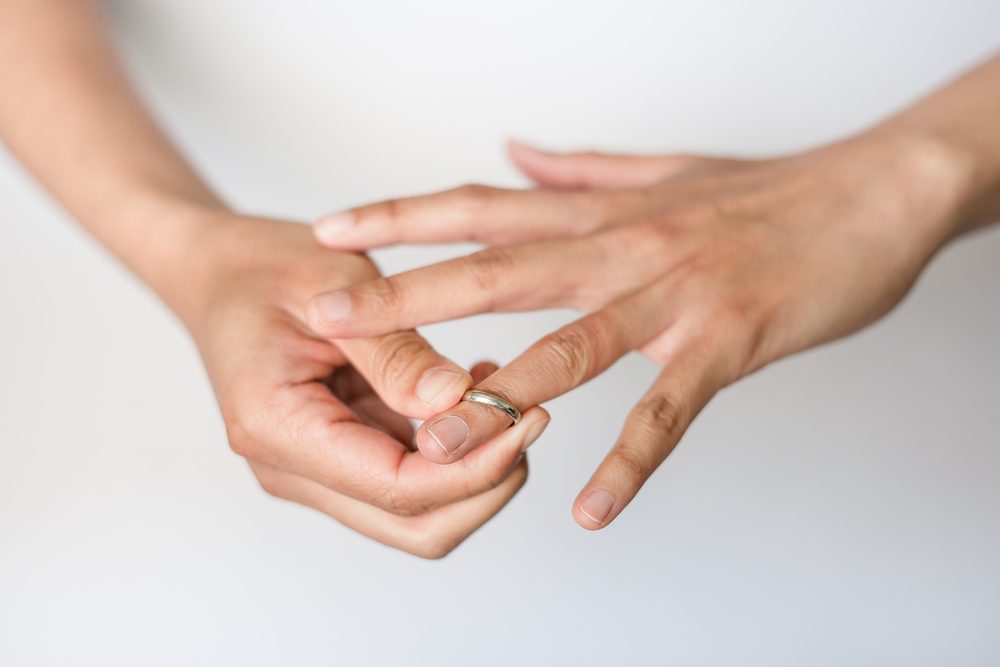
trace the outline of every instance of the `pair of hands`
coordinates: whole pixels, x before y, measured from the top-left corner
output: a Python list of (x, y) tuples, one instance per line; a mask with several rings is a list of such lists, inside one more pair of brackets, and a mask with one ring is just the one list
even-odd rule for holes
[[(887, 133), (872, 134), (791, 157), (756, 162), (686, 156), (635, 157), (592, 154), (555, 155), (512, 144), (511, 158), (540, 188), (522, 191), (470, 186), (432, 195), (380, 203), (327, 217), (310, 230), (296, 224), (225, 216), (205, 229), (204, 296), (187, 318), (217, 393), (232, 447), (246, 459), (267, 492), (320, 510), (365, 535), (423, 557), (442, 557), (498, 511), (525, 482), (528, 464), (522, 453), (542, 433), (550, 417), (538, 405), (591, 379), (634, 349), (661, 365), (662, 372), (628, 417), (618, 440), (574, 502), (573, 516), (583, 528), (599, 529), (613, 520), (677, 443), (695, 416), (721, 388), (778, 358), (852, 332), (885, 314), (904, 295), (928, 260), (953, 232), (943, 223), (960, 194), (958, 157), (934, 143)], [(566, 306), (579, 309), (585, 316), (539, 341), (502, 369), (483, 363), (467, 372), (432, 349), (413, 327), (487, 311), (519, 311)], [(383, 279), (361, 251), (396, 242), (480, 241), (488, 248), (467, 256)], [(525, 414), (518, 426), (489, 406), (458, 401), (473, 386), (506, 397)], [(415, 433), (406, 417), (426, 420)]]

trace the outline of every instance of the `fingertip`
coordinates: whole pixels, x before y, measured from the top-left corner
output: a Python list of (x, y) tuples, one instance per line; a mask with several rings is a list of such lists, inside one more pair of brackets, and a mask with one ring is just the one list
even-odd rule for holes
[(343, 241), (345, 236), (355, 228), (357, 217), (353, 211), (342, 211), (321, 217), (313, 226), (313, 235), (321, 245), (335, 247), (339, 246)]
[(473, 365), (470, 371), (474, 384), (478, 384), (498, 370), (499, 366), (498, 364), (492, 361), (480, 361)]
[(459, 450), (468, 439), (470, 432), (468, 424), (461, 418), (455, 415), (446, 415), (439, 418), (429, 420), (418, 428), (415, 438), (417, 448), (428, 460), (440, 464), (449, 464), (460, 459)]
[(341, 332), (343, 322), (350, 316), (352, 309), (352, 298), (347, 290), (335, 290), (315, 295), (306, 305), (306, 321), (313, 331), (321, 336), (332, 337)]
[(414, 391), (417, 400), (424, 405), (430, 416), (438, 414), (452, 407), (458, 403), (466, 391), (473, 383), (473, 375), (456, 366), (450, 365), (446, 367), (430, 368), (421, 375), (416, 384)]
[(574, 520), (582, 527), (588, 530), (594, 531), (602, 529), (614, 519), (616, 500), (614, 495), (608, 490), (604, 488), (592, 488), (581, 493), (574, 504), (573, 511)]

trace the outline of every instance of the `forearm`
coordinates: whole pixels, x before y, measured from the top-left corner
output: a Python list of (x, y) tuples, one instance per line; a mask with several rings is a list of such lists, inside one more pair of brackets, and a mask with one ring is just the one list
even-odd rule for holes
[(877, 127), (874, 132), (901, 132), (944, 148), (949, 154), (951, 166), (962, 172), (960, 179), (962, 191), (956, 202), (952, 236), (1000, 220), (1000, 54)]
[(79, 222), (175, 308), (184, 300), (173, 277), (203, 226), (204, 210), (225, 207), (165, 138), (133, 92), (119, 66), (103, 28), (99, 9), (90, 0), (0, 0), (0, 136), (6, 145)]

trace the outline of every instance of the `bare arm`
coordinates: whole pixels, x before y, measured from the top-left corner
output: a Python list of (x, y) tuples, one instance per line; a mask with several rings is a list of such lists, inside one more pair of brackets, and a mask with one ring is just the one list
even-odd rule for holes
[(198, 214), (205, 209), (220, 211), (225, 208), (157, 127), (128, 85), (106, 37), (101, 18), (93, 3), (86, 0), (0, 0), (0, 125), (0, 138), (86, 229), (175, 307), (183, 306), (184, 298), (170, 281), (170, 273), (207, 218)]
[(313, 507), (382, 542), (428, 557), (442, 556), (500, 509), (524, 483), (527, 467), (519, 455), (549, 420), (543, 409), (533, 411), (519, 428), (508, 431), (477, 461), (445, 473), (409, 448), (414, 431), (405, 416), (426, 417), (454, 404), (473, 380), (491, 368), (481, 365), (473, 375), (441, 356), (413, 331), (335, 346), (308, 334), (302, 307), (310, 295), (378, 275), (371, 263), (360, 254), (328, 252), (316, 245), (303, 225), (242, 216), (226, 208), (165, 138), (128, 85), (104, 33), (99, 11), (88, 0), (0, 0), (0, 138), (77, 220), (157, 292), (191, 330), (216, 391), (232, 447), (246, 458), (263, 486), (272, 494)]

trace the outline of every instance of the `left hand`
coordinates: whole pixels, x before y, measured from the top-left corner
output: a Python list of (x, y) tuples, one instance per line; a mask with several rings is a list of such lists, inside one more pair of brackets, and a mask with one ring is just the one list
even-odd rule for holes
[[(564, 393), (599, 374), (628, 351), (639, 350), (662, 366), (662, 373), (629, 416), (619, 440), (573, 504), (578, 524), (594, 530), (611, 522), (675, 446), (696, 415), (721, 388), (776, 359), (860, 329), (889, 311), (906, 293), (929, 258), (953, 235), (968, 172), (962, 155), (927, 138), (880, 130), (828, 147), (774, 160), (748, 161), (681, 156), (637, 157), (592, 154), (556, 155), (512, 145), (512, 156), (520, 168), (546, 189), (521, 191), (469, 186), (438, 194), (370, 205), (324, 219), (313, 229), (325, 246), (358, 250), (398, 242), (480, 241), (492, 247), (468, 256), (317, 296), (309, 303), (309, 325), (324, 338), (371, 336), (477, 313), (571, 306), (589, 314), (547, 336), (477, 386), (524, 409)], [(416, 441), (423, 455), (442, 463), (456, 461), (510, 425), (506, 415), (486, 406), (463, 402), (420, 426)]]
[[(304, 303), (314, 294), (376, 277), (379, 273), (367, 258), (353, 253), (331, 253), (316, 245), (305, 225), (219, 212), (198, 213), (198, 233), (183, 261), (171, 270), (169, 301), (193, 334), (214, 389), (232, 449), (246, 460), (263, 489), (274, 496), (320, 510), (346, 526), (382, 543), (427, 558), (442, 558), (499, 511), (524, 484), (528, 471), (524, 450), (545, 427), (549, 417), (541, 407), (530, 410), (520, 424), (453, 466), (439, 466), (412, 450), (413, 429), (407, 417), (430, 417), (455, 403), (469, 385), (482, 380), (497, 368), (491, 364), (479, 364), (467, 372), (437, 352), (413, 330), (372, 338), (330, 341), (316, 339), (305, 322)], [(424, 381), (444, 373), (447, 382)], [(178, 220), (166, 217), (161, 224), (179, 224)]]

